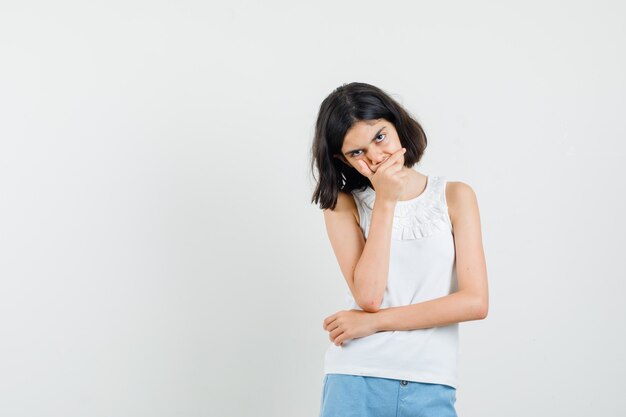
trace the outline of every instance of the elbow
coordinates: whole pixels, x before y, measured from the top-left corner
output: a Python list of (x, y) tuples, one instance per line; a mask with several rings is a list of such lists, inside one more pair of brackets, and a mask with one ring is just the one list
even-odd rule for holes
[(489, 304), (489, 299), (487, 295), (481, 293), (465, 291), (464, 290), (465, 308), (467, 316), (467, 320), (482, 320), (486, 318), (488, 314)]
[(382, 303), (382, 297), (378, 297), (370, 294), (371, 295), (361, 295), (357, 301), (357, 303), (362, 310), (366, 312), (375, 313), (379, 311)]
[(371, 313), (375, 313), (379, 311), (380, 309), (381, 302), (376, 301), (371, 299), (368, 299), (368, 300), (364, 302), (360, 302), (359, 305), (362, 309), (363, 311)]
[(476, 310), (476, 316), (478, 320), (482, 320), (486, 318), (488, 315), (488, 310), (489, 308), (488, 301), (480, 299), (476, 304), (477, 305)]
[[(359, 292), (358, 288), (355, 292), (357, 296), (355, 300), (361, 309), (366, 312), (375, 313), (379, 311), (383, 299), (383, 295), (379, 295), (367, 288), (361, 288)], [(356, 281), (356, 272), (355, 275), (355, 283)]]

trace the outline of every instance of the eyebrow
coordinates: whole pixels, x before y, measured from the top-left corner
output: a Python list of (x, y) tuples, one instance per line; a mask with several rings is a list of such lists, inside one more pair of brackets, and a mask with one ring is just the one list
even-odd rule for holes
[[(379, 129), (371, 140), (373, 140), (379, 135), (381, 131), (387, 127), (388, 126), (384, 126)], [(350, 156), (350, 154), (359, 150), (362, 150), (360, 149), (355, 149), (344, 153), (345, 156)]]

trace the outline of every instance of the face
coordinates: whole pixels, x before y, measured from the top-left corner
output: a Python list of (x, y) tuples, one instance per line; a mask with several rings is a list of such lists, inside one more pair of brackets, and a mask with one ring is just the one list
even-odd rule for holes
[(384, 119), (379, 119), (375, 120), (366, 120), (356, 122), (348, 131), (345, 136), (341, 150), (341, 154), (334, 155), (345, 163), (355, 168), (360, 173), (357, 161), (361, 160), (365, 162), (371, 170), (375, 172), (380, 164), (395, 152), (399, 150), (402, 146), (396, 130), (392, 123)]

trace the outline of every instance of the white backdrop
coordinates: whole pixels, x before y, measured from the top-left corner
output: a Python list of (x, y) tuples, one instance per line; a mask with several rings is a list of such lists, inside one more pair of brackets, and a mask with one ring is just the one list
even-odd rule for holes
[(624, 239), (626, 130), (626, 6), (620, 1), (432, 2), (254, 2), (128, 1), (1, 1), (0, 13), (0, 416), (317, 416), (319, 411), (324, 352), (330, 342), (321, 320), (344, 307), (344, 281), (327, 238), (321, 211), (310, 202), (314, 184), (308, 168), (315, 119), (321, 102), (336, 86), (353, 81), (369, 82), (385, 90), (404, 105), (424, 127), (430, 144), (418, 171), (468, 183), (478, 195), (489, 278), (490, 308), (487, 320), (462, 323), (457, 408), (460, 416), (614, 416), (626, 414), (621, 392), (626, 371)]

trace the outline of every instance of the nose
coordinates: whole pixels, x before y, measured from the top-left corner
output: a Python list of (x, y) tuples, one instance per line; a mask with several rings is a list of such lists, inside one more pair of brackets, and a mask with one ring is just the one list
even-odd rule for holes
[(377, 165), (382, 162), (388, 158), (382, 153), (379, 153), (372, 155), (370, 159), (374, 165)]

